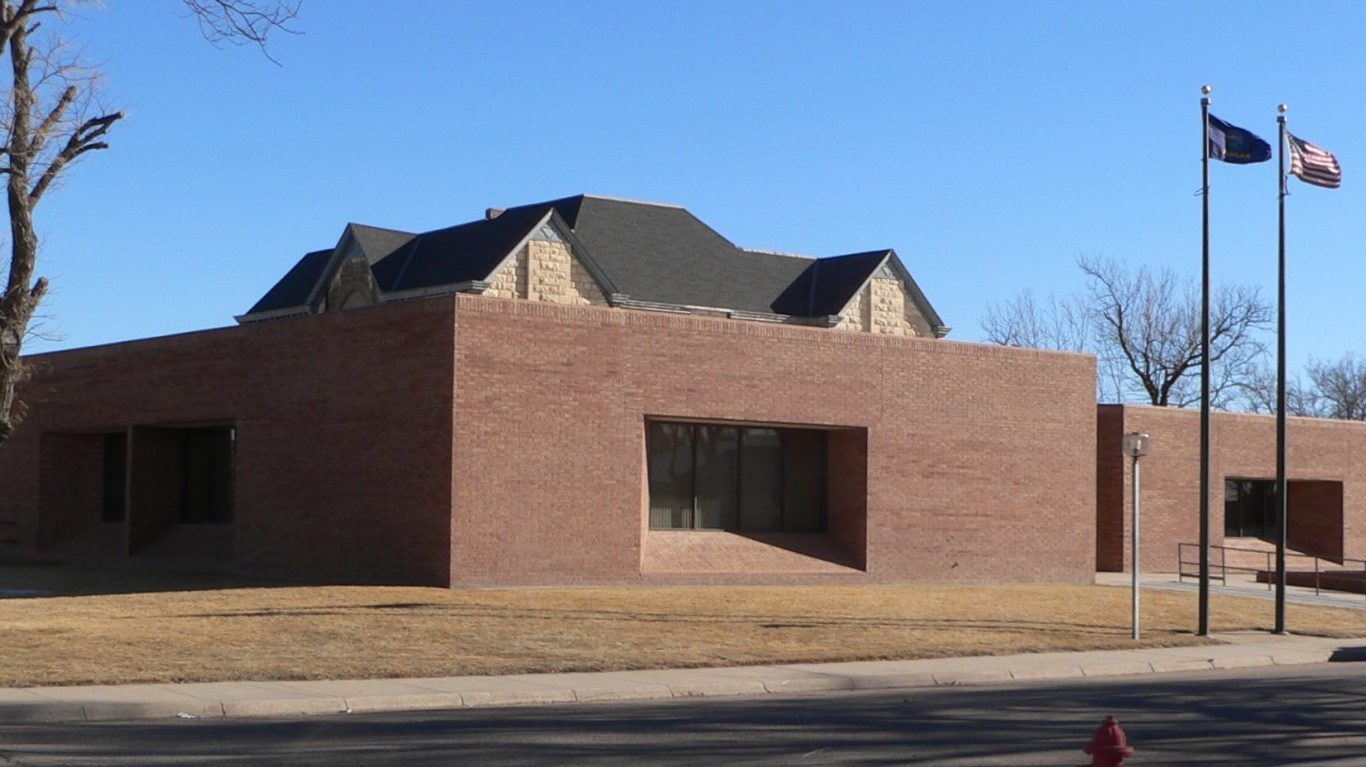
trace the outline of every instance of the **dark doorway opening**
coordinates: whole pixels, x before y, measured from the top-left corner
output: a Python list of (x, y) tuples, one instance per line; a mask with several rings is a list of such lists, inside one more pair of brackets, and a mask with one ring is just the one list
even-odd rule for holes
[(1274, 480), (1236, 479), (1225, 479), (1225, 537), (1245, 537), (1268, 538), (1277, 536), (1279, 529), (1279, 515), (1277, 501), (1276, 484)]
[(232, 521), (235, 429), (229, 426), (190, 429), (185, 431), (183, 443), (181, 503), (180, 522), (192, 524), (211, 523), (227, 523)]
[(121, 432), (103, 435), (102, 506), (101, 517), (102, 521), (115, 523), (124, 521), (127, 509), (127, 435)]

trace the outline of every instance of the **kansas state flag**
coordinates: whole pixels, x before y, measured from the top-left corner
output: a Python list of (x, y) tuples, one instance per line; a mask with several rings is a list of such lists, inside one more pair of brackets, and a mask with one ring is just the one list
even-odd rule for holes
[(1211, 114), (1208, 117), (1207, 133), (1210, 157), (1227, 163), (1244, 164), (1257, 163), (1270, 160), (1272, 156), (1271, 148), (1268, 143), (1248, 130), (1226, 123)]

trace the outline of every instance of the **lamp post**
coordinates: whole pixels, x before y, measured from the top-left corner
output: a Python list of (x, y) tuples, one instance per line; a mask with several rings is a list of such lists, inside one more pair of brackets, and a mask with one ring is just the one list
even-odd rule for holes
[(1133, 432), (1125, 435), (1123, 439), (1123, 453), (1131, 458), (1132, 466), (1132, 500), (1133, 514), (1131, 532), (1132, 572), (1132, 638), (1137, 641), (1140, 637), (1140, 495), (1141, 472), (1139, 459), (1148, 454), (1150, 438), (1146, 432)]

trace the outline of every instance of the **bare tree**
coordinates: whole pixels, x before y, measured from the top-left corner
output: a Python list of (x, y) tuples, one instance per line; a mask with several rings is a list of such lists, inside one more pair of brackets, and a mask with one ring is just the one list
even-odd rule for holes
[(1013, 300), (989, 306), (982, 326), (992, 342), (1004, 345), (1072, 351), (1084, 351), (1089, 347), (1090, 335), (1089, 311), (1082, 296), (1070, 296), (1062, 300), (1050, 295), (1045, 306), (1038, 305), (1031, 291), (1026, 290)]
[(298, 17), (299, 0), (278, 0), (274, 2), (260, 2), (256, 0), (181, 0), (198, 22), (202, 36), (212, 44), (230, 43), (235, 45), (256, 44), (266, 57), (277, 63), (266, 46), (270, 34), (275, 31), (294, 32), (288, 25)]
[(1366, 361), (1350, 353), (1340, 359), (1332, 362), (1312, 360), (1308, 363), (1306, 372), (1310, 381), (1316, 405), (1314, 414), (1322, 417), (1361, 421), (1366, 420)]
[[(1026, 295), (1002, 307), (991, 307), (983, 323), (990, 341), (1011, 345), (1091, 351), (1098, 359), (1098, 397), (1120, 401), (1140, 398), (1159, 406), (1188, 406), (1199, 401), (1198, 375), (1201, 353), (1200, 305), (1198, 291), (1175, 276), (1170, 270), (1152, 270), (1142, 266), (1133, 272), (1117, 262), (1095, 258), (1081, 258), (1077, 264), (1087, 278), (1085, 294), (1051, 302), (1043, 312)], [(1268, 326), (1272, 311), (1254, 288), (1240, 286), (1223, 287), (1212, 296), (1210, 330), (1211, 400), (1217, 407), (1230, 402), (1267, 352), (1259, 334)], [(1021, 321), (1024, 330), (1013, 333), (1008, 326)]]
[[(1248, 412), (1262, 414), (1275, 414), (1277, 409), (1277, 388), (1276, 371), (1267, 364), (1259, 364), (1247, 380), (1240, 384), (1241, 391), (1238, 398), (1241, 408)], [(1293, 416), (1318, 417), (1322, 416), (1320, 399), (1311, 385), (1305, 385), (1299, 375), (1291, 375), (1287, 377), (1286, 392), (1286, 413)]]
[[(65, 0), (0, 0), (0, 55), (8, 51), (12, 83), (0, 112), (3, 144), (0, 148), (0, 173), (5, 174), (10, 247), (7, 282), (0, 303), (0, 445), (7, 440), (23, 416), (24, 406), (19, 389), (28, 372), (20, 353), (35, 313), (47, 290), (49, 280), (37, 274), (38, 237), (34, 225), (35, 209), (68, 167), (86, 153), (108, 148), (105, 136), (124, 114), (97, 108), (96, 73), (68, 56), (59, 37), (34, 38), (43, 20), (61, 18)], [(270, 31), (282, 28), (297, 16), (298, 0), (183, 0), (210, 42), (230, 41), (265, 45)]]

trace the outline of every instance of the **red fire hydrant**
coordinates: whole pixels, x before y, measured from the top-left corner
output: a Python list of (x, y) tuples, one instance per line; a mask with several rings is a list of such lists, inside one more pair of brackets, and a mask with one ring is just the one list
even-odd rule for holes
[(1127, 737), (1113, 716), (1107, 716), (1095, 733), (1091, 743), (1083, 752), (1092, 756), (1090, 767), (1123, 767), (1123, 759), (1133, 754), (1134, 749), (1128, 745)]

